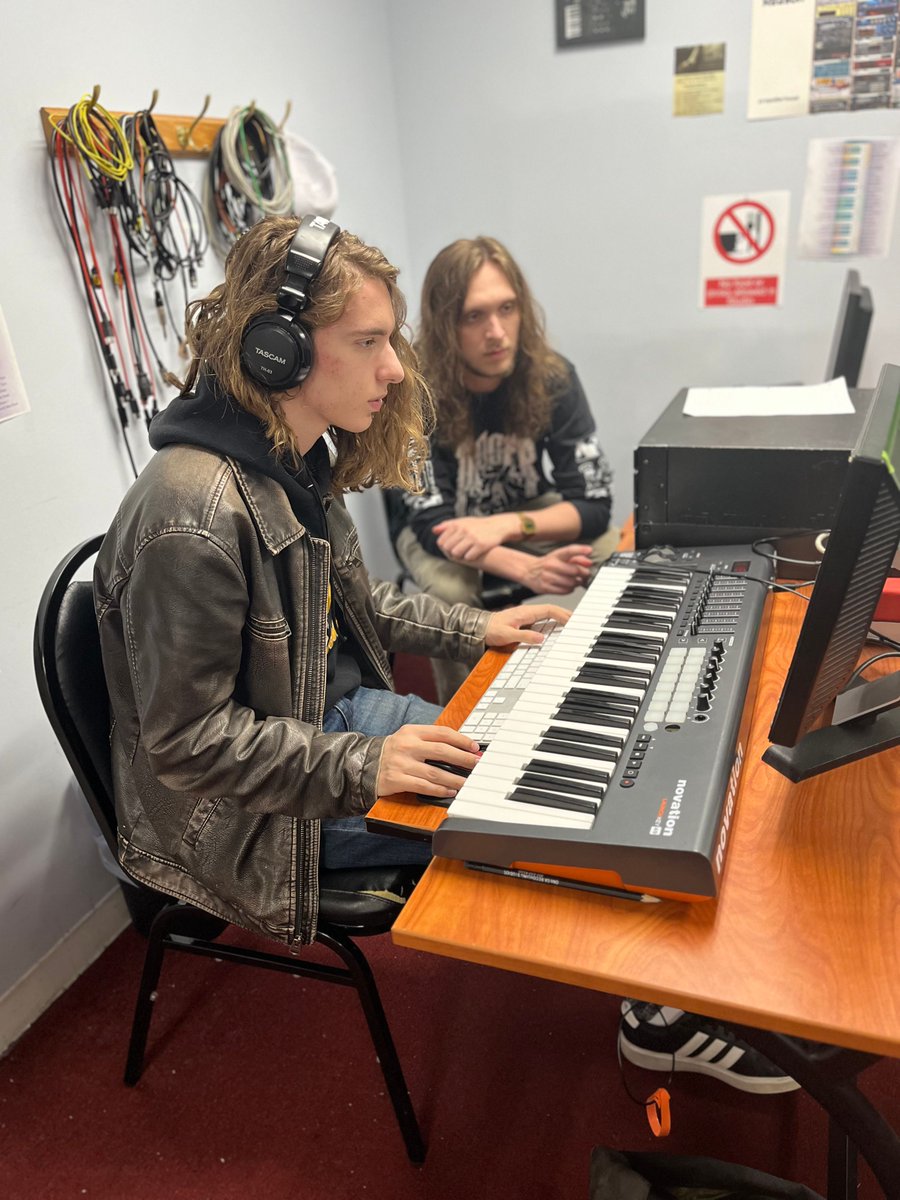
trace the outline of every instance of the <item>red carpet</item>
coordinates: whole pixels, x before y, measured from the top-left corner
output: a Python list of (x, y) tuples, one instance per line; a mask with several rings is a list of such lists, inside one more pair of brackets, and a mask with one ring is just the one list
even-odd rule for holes
[[(7, 1200), (164, 1200), (403, 1200), (495, 1197), (534, 1200), (585, 1197), (592, 1145), (730, 1157), (824, 1190), (825, 1118), (802, 1093), (770, 1098), (750, 1097), (698, 1076), (677, 1076), (673, 1087), (674, 1131), (664, 1145), (651, 1138), (641, 1110), (623, 1094), (614, 1051), (618, 1003), (604, 995), (395, 948), (386, 937), (366, 942), (430, 1151), (423, 1169), (408, 1164), (354, 992), (326, 984), (179, 956), (167, 963), (159, 991), (144, 1076), (134, 1090), (120, 1083), (144, 943), (129, 929), (72, 987), (4, 1058), (0, 1075), (0, 1195)], [(900, 1064), (886, 1061), (865, 1076), (867, 1093), (887, 1112), (896, 1112)], [(859, 1200), (878, 1200), (881, 1193), (866, 1172)], [(658, 1078), (634, 1070), (634, 1088), (649, 1091)]]
[[(824, 1191), (826, 1118), (802, 1092), (767, 1099), (747, 1096), (699, 1076), (675, 1076), (673, 1091), (673, 1134), (658, 1143), (621, 1086), (615, 1052), (618, 1001), (601, 994), (394, 948), (387, 936), (362, 943), (375, 972), (429, 1150), (424, 1168), (408, 1164), (355, 993), (345, 988), (181, 956), (168, 960), (162, 975), (143, 1079), (131, 1090), (121, 1080), (144, 942), (128, 929), (0, 1062), (0, 1200), (482, 1200), (579, 1200), (587, 1195), (589, 1155), (594, 1145), (735, 1159)], [(880, 1062), (863, 1077), (866, 1092), (888, 1116), (898, 1111), (900, 1062)], [(650, 1092), (662, 1079), (629, 1067), (633, 1091)], [(882, 1194), (864, 1168), (859, 1200), (880, 1200)]]

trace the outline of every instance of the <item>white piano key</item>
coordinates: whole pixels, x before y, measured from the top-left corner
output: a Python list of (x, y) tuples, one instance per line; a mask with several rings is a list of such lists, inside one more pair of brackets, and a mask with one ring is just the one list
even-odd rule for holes
[(472, 789), (463, 797), (461, 792), (448, 811), (453, 817), (464, 817), (489, 821), (507, 821), (525, 825), (535, 825), (580, 830), (590, 829), (596, 819), (594, 815), (547, 807), (535, 804), (515, 804), (509, 801), (500, 802), (496, 796), (492, 803), (489, 797)]

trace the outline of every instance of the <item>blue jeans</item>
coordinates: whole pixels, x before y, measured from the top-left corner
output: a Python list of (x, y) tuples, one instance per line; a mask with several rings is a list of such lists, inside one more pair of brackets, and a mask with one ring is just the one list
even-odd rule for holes
[[(364, 816), (321, 820), (322, 840), (321, 865), (328, 869), (348, 868), (364, 866), (387, 866), (428, 863), (431, 857), (430, 845), (401, 838), (370, 833), (366, 830)], [(388, 735), (407, 724), (433, 724), (442, 709), (414, 695), (400, 696), (389, 691), (358, 687), (343, 697), (324, 714), (323, 732), (357, 732), (371, 736)]]

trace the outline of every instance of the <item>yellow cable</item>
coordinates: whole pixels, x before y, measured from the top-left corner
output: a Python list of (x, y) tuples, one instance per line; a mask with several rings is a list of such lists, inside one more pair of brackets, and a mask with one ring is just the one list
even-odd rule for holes
[[(80, 101), (69, 109), (67, 116), (60, 124), (52, 123), (56, 131), (77, 150), (81, 158), (91, 161), (101, 173), (118, 182), (123, 182), (134, 167), (133, 157), (120, 124), (106, 109), (86, 94)], [(112, 143), (107, 146), (91, 120), (91, 112), (96, 113), (103, 129)]]

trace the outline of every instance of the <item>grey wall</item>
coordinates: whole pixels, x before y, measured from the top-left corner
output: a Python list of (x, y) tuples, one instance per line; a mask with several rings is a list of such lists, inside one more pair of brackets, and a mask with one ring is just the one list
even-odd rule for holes
[[(631, 454), (640, 437), (680, 386), (822, 380), (847, 262), (800, 261), (795, 252), (809, 138), (900, 135), (897, 110), (753, 122), (746, 121), (751, 5), (749, 0), (648, 0), (646, 41), (556, 51), (553, 0), (457, 0), (451, 5), (392, 0), (390, 11), (398, 55), (395, 64), (412, 272), (417, 288), (433, 253), (456, 237), (488, 233), (500, 237), (519, 259), (545, 311), (552, 340), (577, 365), (618, 477), (616, 517), (624, 520), (631, 503)], [(787, 189), (791, 193), (790, 246), (781, 308), (699, 310), (699, 222), (704, 195)], [(671, 117), (674, 47), (702, 42), (727, 43), (725, 114), (678, 119)], [(854, 261), (874, 293), (876, 311), (861, 384), (873, 384), (882, 361), (900, 362), (900, 276), (896, 268), (900, 240), (895, 229), (891, 259)]]

